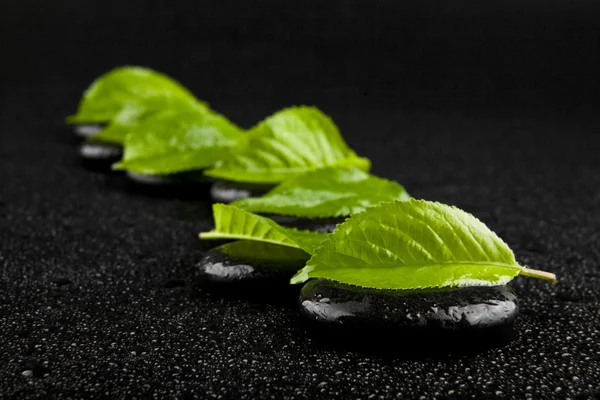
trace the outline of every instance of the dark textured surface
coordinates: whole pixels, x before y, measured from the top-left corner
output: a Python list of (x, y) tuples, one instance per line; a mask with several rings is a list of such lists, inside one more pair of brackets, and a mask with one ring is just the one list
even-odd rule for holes
[[(196, 232), (211, 228), (209, 202), (186, 199), (151, 197), (124, 190), (117, 182), (124, 178), (87, 171), (79, 165), (76, 146), (71, 143), (72, 133), (61, 126), (60, 119), (74, 102), (67, 96), (55, 99), (56, 106), (40, 109), (36, 118), (27, 117), (26, 98), (18, 98), (6, 109), (12, 123), (3, 130), (0, 172), (2, 183), (0, 233), (2, 276), (0, 292), (0, 384), (4, 393), (43, 397), (48, 392), (75, 396), (196, 393), (199, 397), (314, 396), (375, 396), (492, 395), (563, 397), (600, 391), (600, 269), (597, 231), (600, 226), (600, 171), (597, 136), (584, 135), (600, 126), (583, 117), (572, 123), (552, 116), (543, 119), (390, 112), (363, 110), (359, 113), (332, 112), (356, 148), (376, 161), (375, 172), (402, 182), (416, 196), (455, 204), (475, 213), (511, 245), (522, 263), (555, 272), (559, 277), (558, 285), (518, 278), (514, 285), (521, 300), (522, 315), (517, 324), (517, 338), (509, 346), (462, 358), (430, 358), (419, 361), (389, 359), (323, 347), (299, 326), (295, 302), (283, 305), (223, 299), (192, 290), (194, 266), (211, 243), (199, 243)], [(38, 360), (48, 371), (47, 377), (23, 376), (30, 360)], [(368, 127), (377, 140), (362, 141), (359, 133)], [(41, 92), (48, 100), (54, 93)]]
[[(596, 96), (598, 92), (597, 13), (586, 9), (588, 2), (490, 2), (434, 8), (430, 1), (406, 10), (401, 2), (336, 2), (290, 7), (284, 2), (243, 3), (235, 20), (232, 7), (192, 2), (143, 7), (135, 2), (104, 2), (92, 5), (8, 1), (0, 4), (0, 29), (2, 50), (0, 99), (0, 393), (14, 398), (83, 397), (121, 398), (134, 396), (220, 398), (527, 398), (591, 398), (600, 394), (600, 140)], [(172, 196), (141, 194), (123, 184), (123, 175), (106, 175), (81, 168), (73, 133), (62, 124), (64, 116), (74, 111), (77, 98), (91, 79), (112, 66), (128, 63), (146, 64), (171, 74), (245, 128), (277, 109), (295, 103), (314, 104), (333, 116), (352, 147), (374, 161), (374, 173), (400, 181), (413, 196), (454, 204), (476, 214), (513, 247), (520, 262), (557, 273), (557, 285), (519, 278), (513, 283), (522, 307), (514, 341), (506, 346), (464, 356), (429, 355), (423, 359), (406, 358), (402, 352), (384, 355), (332, 347), (304, 331), (295, 302), (231, 300), (192, 289), (194, 266), (211, 244), (198, 242), (196, 233), (210, 228), (210, 203), (197, 200), (208, 192)]]

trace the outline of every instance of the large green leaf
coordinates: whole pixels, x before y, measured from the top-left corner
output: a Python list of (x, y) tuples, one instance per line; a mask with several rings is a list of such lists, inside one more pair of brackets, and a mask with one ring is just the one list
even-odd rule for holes
[(132, 128), (124, 143), (125, 149), (123, 160), (112, 167), (115, 169), (126, 170), (144, 174), (168, 174), (205, 168), (213, 165), (227, 154), (229, 150), (243, 134), (241, 129), (219, 114), (194, 111), (180, 111), (168, 110), (151, 116), (143, 120)]
[(239, 143), (229, 157), (205, 174), (215, 177), (235, 181), (261, 183), (277, 183), (296, 175), (328, 166), (350, 166), (369, 171), (370, 163), (367, 159), (357, 156), (345, 143), (337, 127), (329, 117), (314, 107), (301, 106), (282, 110), (269, 117), (250, 130), (248, 135)]
[(175, 109), (192, 108), (207, 110), (206, 105), (196, 99), (193, 94), (176, 81), (165, 75), (147, 68), (128, 66), (114, 69), (96, 79), (85, 92), (80, 102), (78, 110), (75, 115), (67, 117), (67, 122), (74, 124), (85, 124), (96, 123), (107, 124), (106, 128), (98, 134), (93, 136), (93, 140), (121, 143), (131, 128), (141, 119), (157, 111), (171, 108)]
[(324, 218), (346, 216), (359, 212), (370, 206), (393, 199), (408, 200), (410, 197), (403, 187), (396, 182), (373, 176), (356, 168), (335, 168), (331, 167), (310, 172), (288, 179), (261, 197), (241, 199), (231, 203), (237, 207), (255, 213), (265, 213), (287, 215), (312, 218)]
[(366, 287), (385, 289), (407, 289), (504, 284), (520, 274), (551, 280), (556, 279), (553, 275), (544, 272), (526, 269), (518, 264), (510, 248), (481, 222), (471, 215), (457, 208), (437, 203), (412, 199), (408, 201), (396, 201), (382, 203), (350, 218), (326, 239), (317, 249), (305, 268), (292, 278), (292, 283), (301, 283), (310, 278), (326, 278), (345, 283)]
[(235, 239), (248, 240), (269, 243), (302, 249), (311, 255), (314, 250), (327, 235), (323, 233), (312, 232), (282, 227), (271, 219), (250, 213), (230, 205), (220, 204), (213, 204), (213, 213), (216, 226), (214, 230), (200, 234), (200, 239)]

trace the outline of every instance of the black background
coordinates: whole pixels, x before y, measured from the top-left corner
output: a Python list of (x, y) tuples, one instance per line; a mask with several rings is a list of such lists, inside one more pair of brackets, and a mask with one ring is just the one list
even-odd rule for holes
[(29, 0), (3, 2), (2, 22), (3, 74), (10, 82), (18, 81), (22, 90), (48, 85), (85, 87), (92, 78), (112, 67), (128, 63), (147, 65), (175, 76), (200, 95), (226, 104), (237, 98), (265, 101), (276, 99), (276, 108), (289, 103), (308, 102), (340, 105), (364, 101), (363, 95), (375, 97), (387, 105), (465, 110), (464, 105), (536, 109), (590, 106), (598, 101), (598, 18), (600, 6), (591, 1), (492, 1), (416, 2), (368, 1), (300, 2), (295, 4), (273, 1), (243, 2), (174, 2), (115, 1), (91, 2), (60, 1), (51, 3)]
[[(245, 398), (284, 397), (481, 397), (589, 397), (600, 394), (599, 243), (600, 180), (598, 100), (600, 13), (594, 2), (541, 1), (443, 2), (341, 1), (292, 3), (276, 1), (244, 2), (40, 2), (31, 0), (0, 2), (0, 269), (0, 389), (8, 397), (42, 397), (53, 395), (114, 398), (141, 395)], [(329, 347), (300, 327), (293, 302), (229, 300), (193, 289), (194, 265), (210, 245), (196, 241), (196, 232), (210, 228), (210, 204), (206, 201), (144, 195), (124, 189), (121, 177), (82, 169), (72, 136), (62, 119), (75, 110), (79, 96), (91, 80), (112, 67), (126, 64), (146, 65), (169, 74), (242, 126), (248, 127), (275, 110), (293, 104), (315, 104), (332, 116), (353, 148), (374, 161), (374, 173), (402, 182), (413, 196), (455, 204), (476, 214), (512, 246), (520, 262), (558, 273), (560, 281), (555, 285), (518, 278), (513, 286), (521, 298), (522, 313), (514, 343), (477, 354), (409, 360), (402, 354), (386, 356)], [(37, 376), (27, 377), (21, 373), (32, 368)]]

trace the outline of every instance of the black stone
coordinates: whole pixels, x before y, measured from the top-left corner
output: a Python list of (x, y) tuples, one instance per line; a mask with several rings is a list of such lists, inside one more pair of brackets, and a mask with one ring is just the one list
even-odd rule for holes
[(164, 175), (157, 175), (143, 174), (127, 171), (125, 174), (124, 185), (124, 189), (132, 193), (141, 194), (152, 197), (167, 198), (174, 198), (200, 200), (205, 200), (208, 196), (208, 191), (211, 180), (203, 175), (202, 171), (188, 171), (179, 173)]
[(79, 124), (73, 126), (73, 130), (76, 135), (82, 138), (88, 138), (97, 134), (104, 128), (104, 124)]
[(265, 216), (272, 219), (279, 224), (283, 226), (297, 228), (297, 229), (328, 233), (335, 231), (337, 229), (337, 225), (345, 221), (346, 217), (334, 218), (305, 218), (270, 214)]
[(125, 173), (131, 181), (137, 184), (152, 186), (160, 186), (183, 185), (199, 183), (204, 184), (210, 182), (210, 179), (204, 176), (201, 171), (189, 171), (178, 173), (162, 175), (143, 174), (129, 171)]
[(236, 200), (249, 197), (259, 197), (263, 195), (273, 188), (274, 185), (267, 184), (247, 183), (236, 182), (223, 180), (219, 180), (212, 185), (210, 192), (212, 198), (214, 202), (223, 203), (230, 203)]
[[(127, 192), (136, 195), (141, 195), (146, 197), (161, 198), (201, 201), (208, 200), (210, 184), (210, 181), (202, 175), (202, 171), (195, 171), (166, 175), (158, 175), (140, 174), (128, 171), (110, 181), (110, 185), (117, 190)], [(198, 212), (202, 213), (205, 207), (201, 207), (199, 202)]]
[(110, 170), (111, 166), (122, 158), (123, 150), (121, 145), (88, 140), (80, 145), (79, 153), (85, 166), (92, 169), (103, 169)]
[(262, 290), (267, 290), (270, 297), (279, 291), (289, 291), (291, 286), (289, 282), (291, 277), (304, 266), (309, 257), (303, 250), (273, 244), (247, 241), (235, 241), (215, 248), (206, 253), (202, 259), (197, 265), (197, 274), (198, 283), (203, 287), (223, 293), (224, 291), (230, 294), (240, 294), (246, 295), (250, 292), (259, 295)]
[(266, 282), (271, 283), (289, 283), (289, 279), (300, 269), (304, 266), (309, 257), (304, 251), (279, 245), (266, 243), (247, 241), (235, 241), (215, 248), (206, 253), (198, 265), (201, 279), (208, 280), (214, 282), (236, 283), (240, 282), (247, 283), (253, 282), (260, 283)]
[(320, 332), (327, 331), (337, 337), (375, 336), (384, 343), (392, 342), (403, 337), (425, 340), (424, 346), (431, 347), (431, 341), (438, 339), (450, 340), (454, 342), (458, 339), (481, 337), (508, 338), (518, 311), (517, 299), (509, 287), (504, 286), (427, 290), (408, 290), (404, 291), (369, 289), (335, 282), (325, 279), (310, 280), (302, 289), (299, 298), (300, 312), (313, 325), (317, 325)]

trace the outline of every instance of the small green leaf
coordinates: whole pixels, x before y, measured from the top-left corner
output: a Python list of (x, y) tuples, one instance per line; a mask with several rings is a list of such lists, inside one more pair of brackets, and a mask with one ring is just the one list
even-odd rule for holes
[(80, 102), (78, 110), (75, 115), (67, 117), (67, 122), (73, 124), (88, 124), (93, 123), (108, 124), (106, 128), (98, 134), (93, 136), (92, 140), (121, 143), (130, 129), (141, 119), (157, 111), (172, 108), (196, 108), (202, 110), (208, 110), (207, 106), (196, 99), (192, 93), (170, 77), (147, 68), (128, 66), (114, 69), (96, 79), (85, 92)]
[(248, 240), (269, 243), (301, 249), (311, 254), (326, 236), (326, 234), (314, 232), (298, 230), (293, 228), (286, 228), (279, 225), (271, 219), (253, 214), (239, 209), (231, 205), (219, 204), (213, 204), (213, 213), (216, 226), (214, 230), (200, 234), (200, 239), (235, 239)]
[(231, 204), (249, 212), (288, 215), (312, 218), (325, 218), (347, 216), (363, 211), (367, 207), (386, 201), (397, 199), (407, 201), (410, 197), (403, 187), (396, 182), (373, 176), (356, 168), (335, 168), (331, 167), (306, 173), (289, 179), (280, 184), (262, 197), (241, 199)]
[(296, 175), (329, 166), (352, 167), (369, 170), (370, 166), (369, 160), (357, 156), (345, 143), (337, 127), (330, 118), (314, 107), (301, 106), (282, 110), (269, 117), (250, 130), (247, 136), (238, 144), (229, 157), (205, 173), (210, 176), (235, 181), (261, 183), (277, 183)]
[(505, 284), (519, 274), (550, 280), (556, 280), (553, 274), (527, 269), (517, 263), (511, 250), (502, 240), (475, 217), (457, 208), (437, 203), (412, 199), (408, 201), (385, 202), (353, 216), (340, 226), (315, 251), (307, 266), (292, 278), (292, 283), (300, 283), (312, 278), (322, 277), (349, 284), (380, 289), (410, 289)]
[(229, 150), (243, 134), (241, 129), (219, 114), (194, 111), (180, 111), (168, 110), (151, 116), (143, 120), (132, 128), (124, 141), (125, 150), (123, 160), (113, 166), (114, 169), (131, 171), (144, 174), (161, 175), (201, 169), (211, 166), (227, 155)]
[(255, 241), (239, 240), (219, 246), (218, 249), (222, 252), (230, 256), (244, 261), (260, 263), (261, 266), (280, 266), (284, 264), (294, 265), (295, 269), (292, 273), (296, 272), (298, 268), (302, 268), (311, 256), (304, 251), (296, 248)]

